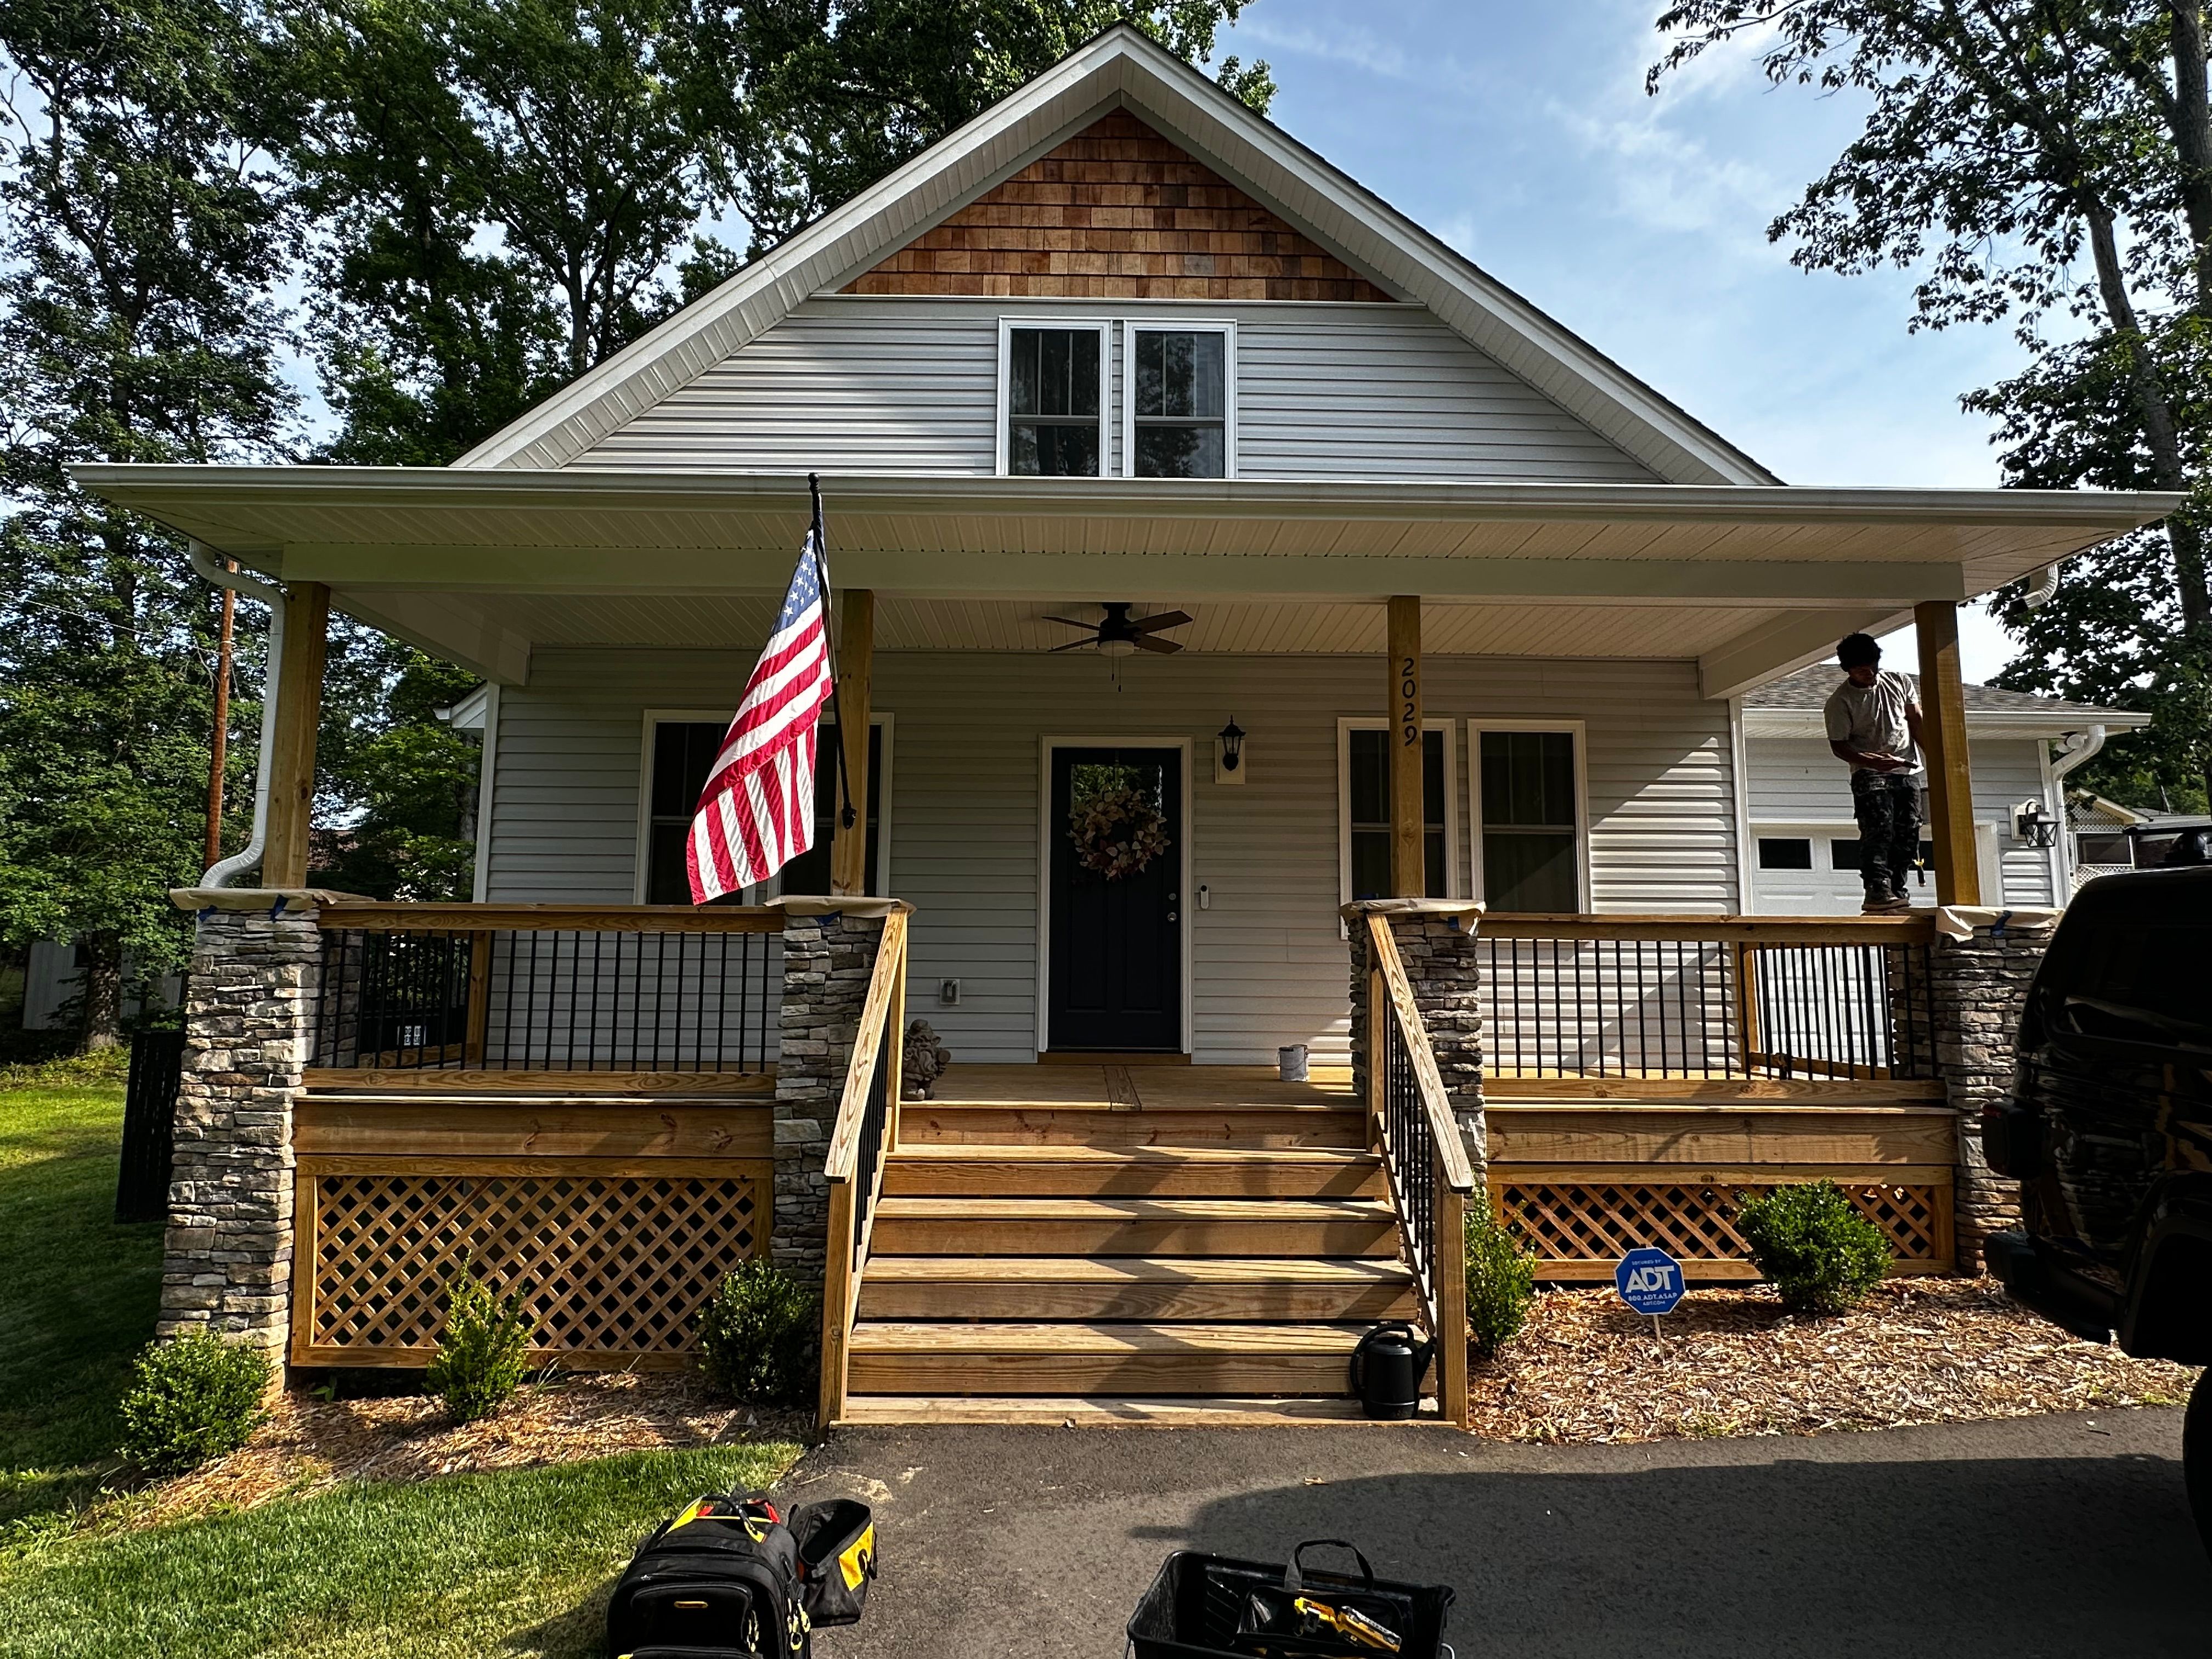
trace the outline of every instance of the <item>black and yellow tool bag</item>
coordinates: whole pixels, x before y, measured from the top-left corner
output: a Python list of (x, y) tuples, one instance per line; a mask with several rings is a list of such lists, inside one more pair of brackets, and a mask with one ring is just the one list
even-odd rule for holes
[[(1437, 1659), (1449, 1650), (1442, 1639), (1453, 1589), (1376, 1579), (1364, 1554), (1341, 1540), (1313, 1540), (1297, 1546), (1289, 1564), (1267, 1564), (1194, 1552), (1173, 1553), (1128, 1622), (1126, 1632), (1134, 1659)], [(1310, 1568), (1303, 1560), (1307, 1551), (1324, 1545), (1349, 1550), (1359, 1565), (1358, 1576)]]
[(714, 1494), (701, 1497), (645, 1540), (616, 1586), (608, 1613), (608, 1653), (642, 1659), (681, 1654), (703, 1659), (805, 1659), (809, 1644), (795, 1539), (775, 1506), (762, 1496)]
[(859, 1622), (876, 1569), (876, 1537), (870, 1506), (852, 1499), (832, 1499), (802, 1507), (793, 1513), (789, 1524), (797, 1545), (805, 1609), (814, 1628), (849, 1625)]

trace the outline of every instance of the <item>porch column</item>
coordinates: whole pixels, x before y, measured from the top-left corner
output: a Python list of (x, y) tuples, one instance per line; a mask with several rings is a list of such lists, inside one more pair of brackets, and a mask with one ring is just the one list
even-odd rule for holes
[(1397, 595), (1388, 601), (1389, 690), (1392, 740), (1389, 744), (1392, 896), (1403, 898), (1425, 897), (1425, 817), (1420, 598)]
[(1938, 905), (1978, 905), (1982, 902), (1972, 817), (1969, 756), (1962, 697), (1956, 604), (1948, 600), (1917, 604), (1914, 614), (1919, 644), (1923, 744), (1928, 770), (1933, 860)]
[[(863, 895), (866, 890), (868, 769), (874, 608), (873, 591), (854, 588), (838, 598), (842, 616), (836, 691), (840, 738), (845, 762), (832, 842), (830, 892), (838, 896)], [(846, 826), (843, 810), (849, 805), (855, 816), (851, 827)], [(850, 799), (843, 793), (849, 784)]]
[(318, 581), (286, 584), (289, 598), (283, 655), (274, 690), (278, 702), (272, 751), (258, 763), (270, 769), (267, 832), (260, 867), (259, 885), (270, 890), (305, 887), (309, 863), (309, 835), (315, 774), (315, 757), (330, 605), (330, 587)]

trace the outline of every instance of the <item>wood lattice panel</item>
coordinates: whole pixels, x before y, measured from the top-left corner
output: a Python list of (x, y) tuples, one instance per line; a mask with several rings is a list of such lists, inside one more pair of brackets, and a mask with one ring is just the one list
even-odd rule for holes
[(479, 1275), (502, 1292), (521, 1290), (537, 1318), (537, 1354), (602, 1363), (677, 1354), (692, 1346), (694, 1316), (719, 1279), (764, 1245), (769, 1235), (770, 1166), (724, 1164), (707, 1171), (609, 1175), (549, 1166), (541, 1173), (302, 1171), (303, 1199), (313, 1222), (310, 1305), (295, 1315), (295, 1358), (315, 1363), (363, 1364), (421, 1355), (434, 1346), (443, 1319), (444, 1285), (466, 1255)]
[[(1515, 1179), (1508, 1173), (1491, 1183), (1492, 1203), (1501, 1215), (1517, 1221), (1540, 1257), (1540, 1276), (1588, 1278), (1597, 1263), (1610, 1275), (1611, 1264), (1636, 1247), (1657, 1247), (1688, 1264), (1745, 1264), (1749, 1252), (1732, 1219), (1739, 1201), (1778, 1184), (1681, 1178), (1592, 1182)], [(1941, 1272), (1952, 1267), (1951, 1189), (1943, 1184), (1901, 1184), (1844, 1180), (1838, 1182), (1856, 1209), (1885, 1230), (1896, 1252), (1897, 1272)], [(1817, 1172), (1792, 1172), (1790, 1180), (1818, 1179)], [(1706, 1277), (1747, 1277), (1747, 1269)]]

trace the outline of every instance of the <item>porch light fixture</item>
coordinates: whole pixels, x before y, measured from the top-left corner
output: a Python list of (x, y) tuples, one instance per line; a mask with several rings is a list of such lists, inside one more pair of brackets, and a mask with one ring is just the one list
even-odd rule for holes
[(2058, 822), (2045, 816), (2041, 802), (2029, 801), (2023, 804), (2014, 816), (2014, 830), (2017, 840), (2036, 848), (2047, 849), (2056, 847), (2059, 829)]
[(1245, 776), (1242, 764), (1243, 743), (1246, 734), (1232, 719), (1218, 734), (1218, 751), (1217, 765), (1217, 782), (1242, 784)]

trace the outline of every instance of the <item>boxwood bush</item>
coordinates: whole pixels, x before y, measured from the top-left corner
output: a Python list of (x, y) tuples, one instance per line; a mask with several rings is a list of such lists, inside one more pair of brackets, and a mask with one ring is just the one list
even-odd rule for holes
[(769, 1406), (799, 1409), (811, 1402), (817, 1380), (814, 1358), (819, 1339), (819, 1298), (811, 1287), (764, 1258), (754, 1257), (726, 1277), (700, 1312), (698, 1351), (702, 1367), (711, 1386), (729, 1397)]
[(1860, 1213), (1833, 1181), (1781, 1186), (1739, 1201), (1735, 1221), (1762, 1277), (1776, 1287), (1786, 1309), (1796, 1314), (1838, 1314), (1855, 1306), (1887, 1272), (1893, 1251), (1884, 1231)]
[(465, 1424), (492, 1416), (514, 1393), (528, 1370), (527, 1350), (535, 1323), (520, 1291), (502, 1298), (477, 1279), (465, 1258), (447, 1284), (447, 1313), (438, 1350), (425, 1374), (425, 1391), (441, 1400), (455, 1419)]
[(1535, 1257), (1523, 1244), (1512, 1223), (1498, 1218), (1479, 1188), (1465, 1215), (1466, 1312), (1471, 1348), (1479, 1358), (1488, 1358), (1526, 1325), (1534, 1293)]
[(148, 1345), (136, 1361), (132, 1382), (118, 1407), (123, 1431), (118, 1451), (149, 1475), (165, 1476), (179, 1474), (238, 1449), (267, 1417), (264, 1404), (273, 1375), (270, 1357), (261, 1348), (223, 1341), (204, 1329)]

